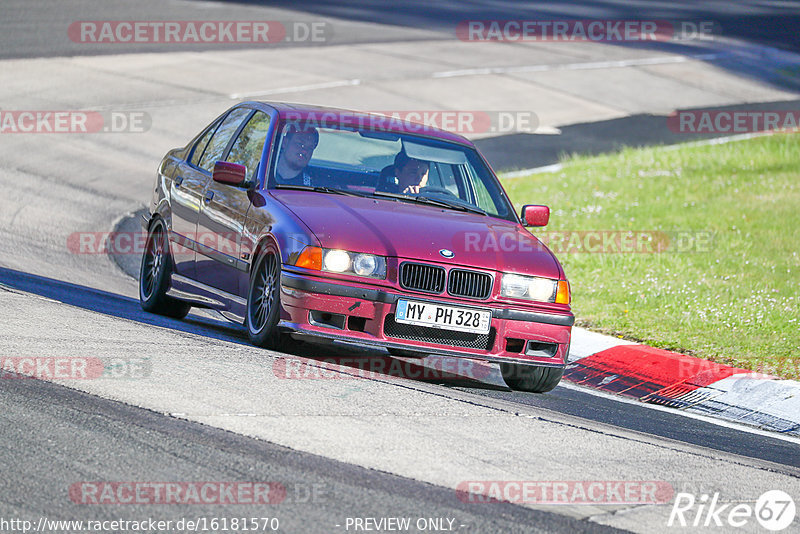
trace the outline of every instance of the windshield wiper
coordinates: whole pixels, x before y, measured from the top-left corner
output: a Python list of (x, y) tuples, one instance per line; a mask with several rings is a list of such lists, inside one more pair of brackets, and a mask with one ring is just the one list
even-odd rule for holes
[(430, 198), (425, 196), (419, 196), (413, 197), (419, 201), (435, 205), (476, 213), (483, 215), (487, 215), (487, 212), (477, 207), (454, 202), (448, 202), (447, 200)]
[(400, 194), (376, 191), (373, 196), (386, 197), (406, 201), (432, 205), (464, 211), (476, 213), (483, 215), (487, 215), (487, 212), (479, 208), (459, 203), (450, 202), (440, 199), (435, 199), (425, 196), (412, 196)]
[(352, 191), (320, 186), (312, 186), (289, 184), (276, 184), (274, 188), (281, 189), (301, 190), (318, 192), (332, 194), (338, 194), (347, 196), (366, 197), (372, 196), (365, 193), (361, 193)]
[(379, 191), (375, 191), (372, 195), (374, 196), (390, 198), (400, 200), (410, 200), (410, 197), (405, 195), (386, 192)]

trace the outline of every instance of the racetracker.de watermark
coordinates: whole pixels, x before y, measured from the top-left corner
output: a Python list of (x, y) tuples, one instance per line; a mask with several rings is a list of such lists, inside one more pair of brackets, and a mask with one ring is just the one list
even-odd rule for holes
[(152, 362), (147, 358), (121, 357), (23, 357), (0, 357), (0, 379), (25, 379), (62, 380), (123, 379), (136, 379), (149, 377), (152, 372)]
[(387, 356), (361, 357), (330, 357), (318, 360), (295, 357), (279, 357), (273, 364), (273, 375), (280, 379), (297, 380), (321, 380), (378, 379), (394, 378), (441, 382), (452, 381), (461, 381), (465, 379), (486, 380), (494, 371), (489, 365), (469, 359), (429, 356), (423, 361), (406, 361)]
[[(67, 237), (66, 245), (71, 254), (92, 254), (130, 255), (141, 256), (145, 249), (148, 235), (145, 231), (126, 231), (124, 232), (74, 232)], [(229, 233), (199, 232), (190, 234), (187, 238), (210, 248), (232, 255), (238, 254), (238, 234)], [(170, 245), (170, 252), (174, 257), (193, 256), (194, 250), (173, 241)]]
[(0, 134), (76, 134), (99, 133), (144, 133), (150, 129), (152, 122), (149, 113), (142, 111), (96, 111), (62, 110), (0, 110)]
[(332, 26), (324, 21), (303, 22), (206, 20), (207, 21), (74, 21), (66, 31), (71, 41), (83, 44), (244, 44), (271, 44), (284, 42), (303, 43), (324, 43), (329, 41), (332, 35)]
[(670, 483), (661, 481), (498, 481), (464, 481), (458, 484), (456, 489), (457, 497), (464, 503), (487, 503), (508, 502), (516, 504), (561, 505), (652, 504), (665, 504), (671, 501), (674, 491)]
[(545, 246), (557, 254), (621, 254), (661, 253), (678, 252), (709, 252), (713, 244), (714, 233), (709, 231), (673, 231), (669, 232), (652, 230), (601, 230), (571, 231), (536, 231), (537, 242), (527, 235), (509, 231), (489, 233), (485, 232), (460, 232), (453, 240), (453, 246), (461, 248), (468, 252), (492, 253), (529, 252), (544, 250)]
[(707, 386), (712, 378), (716, 380), (722, 377), (718, 373), (723, 372), (723, 376), (730, 376), (735, 373), (738, 378), (759, 379), (769, 379), (782, 376), (787, 377), (800, 376), (800, 362), (791, 357), (779, 357), (772, 359), (758, 359), (748, 364), (749, 372), (745, 369), (733, 368), (733, 371), (725, 372), (730, 366), (711, 362), (700, 358), (686, 357), (676, 359), (672, 371), (676, 385), (688, 380), (692, 384), (700, 387)]
[(519, 110), (496, 111), (488, 110), (371, 110), (362, 113), (356, 112), (339, 112), (301, 113), (287, 112), (285, 115), (287, 123), (298, 128), (338, 128), (343, 126), (352, 128), (381, 131), (403, 130), (412, 133), (422, 133), (439, 130), (443, 130), (463, 135), (492, 133), (497, 134), (526, 132), (531, 133), (535, 132), (539, 125), (539, 118), (533, 111)]
[(800, 130), (800, 110), (686, 110), (674, 112), (667, 117), (667, 125), (670, 131), (680, 134), (740, 134), (764, 132), (776, 132), (795, 133)]
[(281, 504), (287, 499), (287, 488), (280, 482), (239, 482), (203, 481), (153, 482), (131, 481), (127, 482), (109, 481), (74, 482), (69, 488), (69, 497), (74, 504), (95, 505), (152, 504), (175, 504), (180, 505), (203, 504), (235, 504), (260, 505)]
[(718, 26), (714, 21), (621, 20), (597, 19), (586, 19), (582, 20), (466, 20), (459, 23), (456, 28), (456, 35), (460, 40), (468, 42), (496, 41), (517, 42), (643, 42), (684, 41), (703, 39), (709, 40), (719, 33)]

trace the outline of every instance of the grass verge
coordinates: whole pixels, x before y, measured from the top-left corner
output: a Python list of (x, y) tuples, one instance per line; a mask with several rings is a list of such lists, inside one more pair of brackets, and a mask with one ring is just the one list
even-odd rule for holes
[[(800, 377), (800, 134), (780, 134), (715, 145), (685, 145), (626, 150), (609, 156), (565, 158), (563, 170), (502, 180), (516, 207), (529, 202), (551, 206), (551, 222), (547, 228), (532, 231), (549, 243), (563, 265), (572, 286), (577, 325), (723, 363), (791, 378)], [(641, 252), (619, 252), (621, 248)]]

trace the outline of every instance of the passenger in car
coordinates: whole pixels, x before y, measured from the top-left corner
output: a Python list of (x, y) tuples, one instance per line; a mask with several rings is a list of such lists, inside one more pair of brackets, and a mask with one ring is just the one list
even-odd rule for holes
[(403, 149), (395, 157), (394, 164), (386, 167), (382, 170), (378, 189), (386, 192), (400, 194), (416, 194), (427, 185), (429, 168), (429, 164), (427, 161), (410, 158)]
[(280, 184), (287, 184), (311, 186), (311, 177), (306, 169), (314, 150), (319, 142), (319, 134), (317, 130), (311, 127), (300, 129), (294, 125), (290, 125), (285, 132), (276, 167), (276, 182)]

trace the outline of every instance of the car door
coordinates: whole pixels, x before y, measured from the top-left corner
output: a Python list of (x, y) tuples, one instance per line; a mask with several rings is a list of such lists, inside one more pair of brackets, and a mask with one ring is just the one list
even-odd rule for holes
[[(239, 265), (247, 265), (239, 260), (242, 233), (251, 203), (250, 187), (237, 187), (217, 182), (211, 181), (204, 192), (198, 225), (198, 234), (203, 237), (199, 247), (196, 262), (198, 280), (205, 284), (232, 294), (239, 294)], [(248, 182), (255, 183), (259, 164), (270, 129), (270, 116), (262, 111), (254, 111), (240, 130), (225, 156), (225, 161), (246, 166)]]
[(231, 127), (234, 132), (244, 116), (249, 110), (234, 110), (216, 121), (206, 128), (192, 148), (188, 158), (177, 166), (173, 173), (173, 178), (170, 188), (172, 219), (170, 238), (173, 243), (172, 247), (176, 270), (180, 274), (196, 279), (195, 265), (197, 242), (197, 225), (203, 193), (211, 180), (211, 173), (208, 169), (208, 162), (218, 155), (226, 148), (232, 134)]
[(206, 130), (196, 144), (189, 158), (180, 164), (176, 170), (171, 188), (172, 224), (171, 240), (175, 242), (173, 247), (177, 273), (197, 279), (195, 251), (198, 247), (199, 238), (197, 225), (201, 209), (204, 193), (210, 182), (214, 162), (222, 157), (232, 137), (244, 119), (252, 110), (238, 108), (233, 110)]
[(171, 211), (171, 228), (170, 239), (173, 243), (171, 248), (176, 271), (179, 274), (194, 278), (195, 249), (194, 242), (202, 194), (211, 178), (199, 168), (200, 161), (208, 143), (222, 120), (218, 120), (207, 127), (192, 147), (186, 161), (178, 163), (172, 173), (172, 181), (170, 187)]

